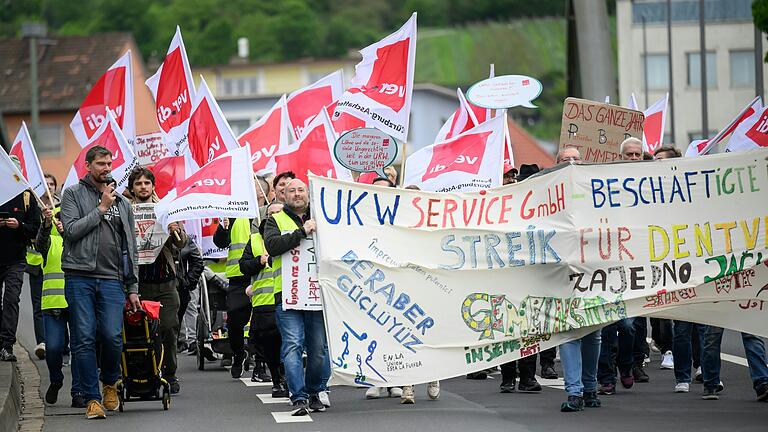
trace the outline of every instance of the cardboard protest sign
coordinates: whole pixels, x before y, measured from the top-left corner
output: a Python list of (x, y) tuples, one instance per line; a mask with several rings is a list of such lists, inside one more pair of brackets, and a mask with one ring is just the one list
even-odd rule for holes
[(135, 231), (137, 243), (139, 265), (154, 263), (167, 239), (168, 235), (159, 224), (156, 223), (155, 208), (155, 203), (142, 203), (133, 205), (133, 209), (135, 222)]
[(312, 176), (310, 187), (324, 312), (334, 383), (387, 387), (428, 382), (486, 369), (553, 347), (623, 318), (650, 315), (711, 324), (764, 336), (768, 335), (768, 316), (764, 302), (768, 301), (768, 189), (767, 149), (644, 163), (572, 165), (507, 186), (470, 193), (437, 193), (378, 187)]
[(163, 142), (163, 134), (158, 132), (156, 133), (137, 135), (134, 144), (134, 151), (138, 159), (138, 164), (142, 166), (151, 166), (155, 164), (161, 159), (167, 156), (169, 152), (168, 148)]
[(620, 159), (619, 146), (626, 138), (633, 137), (643, 140), (643, 132), (644, 116), (642, 112), (614, 105), (575, 98), (567, 98), (564, 103), (560, 137), (560, 148), (571, 146), (579, 149), (583, 160), (587, 162), (609, 162)]
[(283, 309), (322, 311), (322, 302), (320, 292), (320, 284), (318, 280), (317, 261), (313, 236), (302, 240), (298, 246), (287, 253), (283, 255), (283, 261), (281, 272), (283, 286), (282, 305)]
[(382, 177), (387, 177), (383, 170), (397, 159), (398, 151), (398, 144), (394, 138), (376, 129), (370, 128), (362, 128), (349, 131), (339, 137), (334, 146), (334, 156), (341, 165), (350, 170), (362, 173), (369, 172), (376, 172)]

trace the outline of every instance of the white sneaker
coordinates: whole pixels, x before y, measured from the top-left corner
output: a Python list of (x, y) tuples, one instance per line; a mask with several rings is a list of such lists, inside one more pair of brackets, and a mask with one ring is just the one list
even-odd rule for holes
[(440, 388), (439, 381), (434, 381), (427, 384), (427, 394), (429, 398), (433, 400), (437, 400), (439, 398), (440, 394)]
[(655, 341), (656, 340), (651, 340), (649, 344), (649, 349), (653, 352), (659, 353), (660, 351)]
[(389, 397), (394, 398), (398, 398), (402, 397), (403, 393), (403, 389), (399, 387), (393, 387), (387, 389), (388, 391)]
[(694, 381), (699, 382), (701, 382), (702, 376), (702, 371), (701, 367), (698, 367), (695, 372), (694, 377)]
[(645, 355), (643, 360), (643, 364), (649, 364), (651, 361), (650, 356), (646, 355)]
[(370, 387), (365, 393), (365, 398), (368, 399), (377, 399), (382, 397), (382, 390), (385, 390), (385, 388), (379, 387)]
[(673, 356), (672, 352), (668, 350), (662, 355), (662, 359), (660, 369), (670, 369), (668, 370), (674, 369), (674, 363)]
[(40, 342), (36, 347), (34, 352), (37, 357), (42, 360), (45, 359), (46, 351), (46, 346), (44, 342)]
[(414, 393), (413, 386), (404, 386), (402, 389), (401, 404), (414, 404), (415, 402), (415, 398)]
[(322, 391), (318, 393), (318, 397), (321, 402), (326, 408), (330, 408), (331, 406), (329, 395), (329, 391)]
[(689, 391), (689, 387), (690, 387), (689, 383), (677, 383), (674, 390), (675, 393), (688, 393)]

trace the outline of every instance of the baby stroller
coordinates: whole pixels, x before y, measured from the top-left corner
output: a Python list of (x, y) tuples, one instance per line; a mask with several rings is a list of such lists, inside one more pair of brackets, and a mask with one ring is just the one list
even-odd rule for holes
[(117, 384), (119, 403), (119, 411), (123, 412), (125, 403), (134, 400), (142, 401), (162, 400), (163, 410), (168, 410), (170, 406), (170, 385), (162, 376), (163, 355), (164, 351), (159, 334), (159, 319), (160, 303), (151, 301), (141, 301), (142, 309), (136, 312), (131, 312), (127, 304), (124, 312), (123, 339), (123, 348), (121, 357), (122, 377)]
[(226, 304), (227, 282), (206, 267), (201, 283), (200, 310), (197, 317), (197, 360), (198, 370), (204, 370), (206, 360), (214, 362), (217, 358), (216, 354), (226, 357), (231, 357), (233, 353), (229, 343), (226, 321)]

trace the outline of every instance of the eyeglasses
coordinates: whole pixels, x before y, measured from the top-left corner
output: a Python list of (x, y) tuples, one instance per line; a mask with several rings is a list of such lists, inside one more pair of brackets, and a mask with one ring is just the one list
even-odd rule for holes
[(558, 158), (557, 163), (569, 162), (570, 163), (580, 162), (583, 160), (579, 157), (567, 157), (563, 158)]

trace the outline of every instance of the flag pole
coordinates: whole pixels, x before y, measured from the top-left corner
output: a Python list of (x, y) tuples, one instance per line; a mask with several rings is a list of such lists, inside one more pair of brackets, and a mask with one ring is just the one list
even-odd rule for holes
[(401, 160), (400, 187), (402, 188), (404, 185), (405, 174), (406, 158), (406, 146), (407, 142), (403, 141), (403, 148)]

